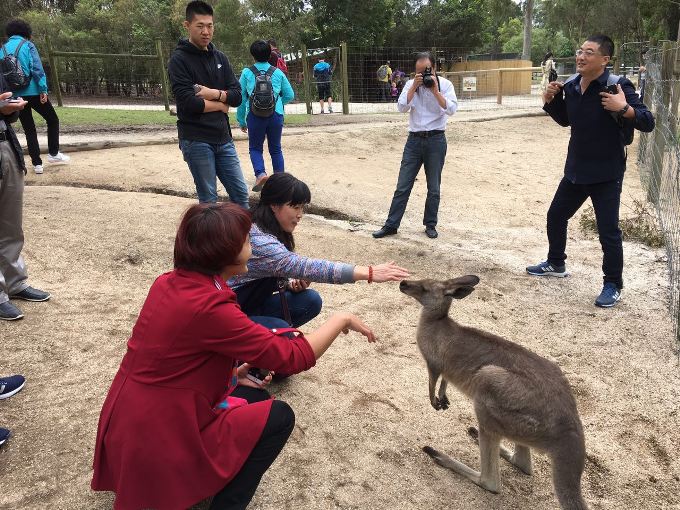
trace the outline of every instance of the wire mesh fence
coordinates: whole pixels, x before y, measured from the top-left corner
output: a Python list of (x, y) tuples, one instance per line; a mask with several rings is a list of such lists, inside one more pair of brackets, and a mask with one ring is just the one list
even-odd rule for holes
[(638, 157), (638, 164), (648, 200), (655, 205), (664, 235), (670, 272), (671, 310), (675, 326), (676, 351), (680, 354), (680, 123), (678, 110), (680, 102), (680, 44), (667, 42), (663, 46), (646, 51), (644, 62), (646, 69), (646, 77), (644, 81), (645, 103), (654, 114), (656, 122), (655, 131), (641, 135)]
[[(97, 104), (102, 105), (127, 104), (133, 106), (143, 104), (162, 106), (164, 81), (167, 77), (167, 61), (175, 47), (175, 43), (148, 41), (122, 41), (114, 47), (98, 44), (96, 40), (81, 40), (63, 37), (52, 41), (36, 40), (51, 82), (58, 75), (59, 90), (67, 105)], [(290, 113), (320, 113), (319, 91), (333, 99), (336, 111), (342, 111), (340, 104), (344, 99), (347, 103), (346, 112), (352, 114), (397, 112), (396, 101), (406, 81), (413, 76), (418, 48), (368, 47), (348, 46), (344, 58), (340, 47), (305, 49), (284, 53), (289, 69), (288, 77), (295, 92), (295, 101), (285, 109)], [(453, 82), (458, 96), (460, 110), (478, 110), (540, 107), (540, 72), (529, 69), (532, 63), (511, 58), (516, 55), (485, 56), (473, 55), (465, 48), (430, 48), (437, 61), (438, 72)], [(220, 48), (228, 57), (237, 76), (253, 62), (246, 46), (234, 46)], [(312, 69), (322, 58), (331, 66), (330, 95), (318, 82)], [(525, 67), (522, 73), (505, 73), (500, 77), (498, 69)], [(387, 76), (380, 70), (383, 66), (390, 67)]]

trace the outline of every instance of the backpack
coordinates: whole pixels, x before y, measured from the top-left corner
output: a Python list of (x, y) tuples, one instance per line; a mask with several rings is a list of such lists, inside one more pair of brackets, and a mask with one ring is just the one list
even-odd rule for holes
[(28, 86), (31, 81), (31, 75), (26, 75), (22, 67), (18, 57), (19, 52), (24, 44), (27, 42), (26, 39), (22, 39), (13, 54), (8, 54), (5, 45), (2, 46), (3, 57), (0, 60), (0, 69), (11, 91), (14, 91), (22, 89)]
[(377, 71), (377, 78), (382, 81), (383, 81), (387, 78), (388, 74), (387, 65), (381, 65)]
[(249, 97), (250, 111), (256, 116), (266, 118), (272, 116), (275, 110), (277, 99), (274, 93), (272, 77), (277, 68), (272, 66), (265, 72), (260, 71), (254, 65), (249, 68), (255, 76), (255, 85), (253, 90)]
[[(630, 145), (634, 139), (634, 122), (630, 121), (619, 116), (617, 112), (609, 112), (610, 115), (619, 127), (621, 136), (624, 146)], [(623, 77), (610, 73), (607, 79), (606, 85), (609, 86), (620, 84), (623, 79)], [(580, 75), (577, 73), (572, 75), (565, 81), (564, 85), (576, 79)]]

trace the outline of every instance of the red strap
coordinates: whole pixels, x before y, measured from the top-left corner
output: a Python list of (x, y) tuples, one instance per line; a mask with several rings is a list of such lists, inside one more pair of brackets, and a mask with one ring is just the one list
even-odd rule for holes
[(283, 335), (289, 333), (297, 333), (301, 335), (304, 335), (301, 331), (295, 328), (273, 328), (271, 331), (277, 335)]

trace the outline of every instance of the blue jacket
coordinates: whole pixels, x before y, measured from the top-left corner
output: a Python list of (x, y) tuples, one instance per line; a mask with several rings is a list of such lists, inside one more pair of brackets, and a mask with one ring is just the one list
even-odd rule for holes
[[(601, 76), (589, 84), (585, 92), (581, 95), (580, 86), (581, 76), (565, 84), (562, 93), (557, 95), (551, 102), (544, 105), (543, 109), (561, 126), (571, 126), (571, 132), (564, 172), (566, 179), (575, 184), (592, 184), (619, 179), (624, 175), (626, 163), (626, 154), (620, 127), (610, 114), (602, 106), (600, 92), (605, 90), (609, 71), (605, 70)], [(623, 121), (631, 123), (634, 128), (644, 132), (653, 131), (655, 123), (652, 114), (641, 101), (632, 83), (624, 78), (620, 84), (626, 96), (627, 103), (635, 110), (635, 118)]]
[(324, 61), (325, 62), (318, 62), (313, 68), (313, 75), (317, 83), (327, 83), (331, 81), (332, 71), (330, 64)]
[[(277, 98), (275, 112), (282, 115), (284, 114), (284, 105), (290, 102), (294, 97), (294, 92), (288, 79), (282, 71), (277, 68), (273, 73), (271, 78), (274, 94)], [(241, 90), (243, 99), (237, 111), (237, 121), (241, 127), (246, 127), (246, 120), (249, 110), (249, 97), (255, 86), (255, 76), (248, 66), (242, 72), (240, 78)], [(254, 65), (258, 70), (266, 72), (271, 66), (268, 62), (256, 62)]]
[[(31, 80), (28, 86), (23, 89), (14, 92), (14, 96), (28, 97), (29, 96), (37, 96), (48, 91), (47, 78), (43, 68), (36, 46), (28, 39), (19, 52), (18, 59), (25, 73), (31, 76)], [(4, 47), (7, 54), (13, 54), (20, 43), (24, 39), (20, 36), (16, 35), (9, 38)], [(6, 56), (0, 49), (0, 58)]]

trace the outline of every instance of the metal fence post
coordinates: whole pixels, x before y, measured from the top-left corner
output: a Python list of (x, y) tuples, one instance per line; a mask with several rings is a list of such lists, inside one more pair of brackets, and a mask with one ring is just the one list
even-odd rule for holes
[(302, 57), (303, 77), (303, 94), (306, 106), (306, 110), (308, 115), (312, 115), (312, 107), (310, 95), (310, 71), (309, 64), (307, 54), (307, 49), (306, 45), (302, 45), (301, 48)]
[(62, 108), (63, 103), (60, 86), (59, 77), (56, 58), (53, 54), (53, 50), (51, 42), (51, 38), (47, 35), (46, 39), (48, 50), (48, 60), (52, 74), (52, 78), (54, 85), (54, 90), (56, 94), (57, 101), (57, 105)]
[(348, 75), (349, 57), (348, 52), (347, 45), (344, 41), (341, 45), (341, 65), (342, 87), (343, 93), (342, 97), (343, 111), (344, 116), (349, 114), (349, 82)]
[(170, 110), (169, 97), (169, 82), (166, 68), (163, 56), (162, 46), (161, 42), (161, 38), (155, 38), (156, 51), (158, 59), (160, 78), (160, 83), (164, 101), (165, 108), (166, 112)]

